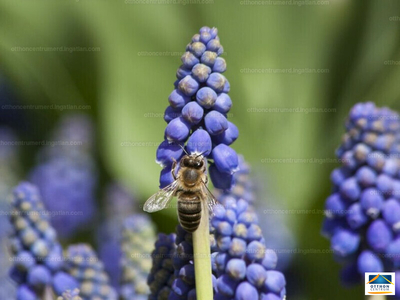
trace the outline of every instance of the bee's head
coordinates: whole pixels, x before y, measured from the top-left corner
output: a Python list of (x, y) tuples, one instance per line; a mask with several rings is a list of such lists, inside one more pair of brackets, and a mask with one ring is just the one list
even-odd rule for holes
[(192, 154), (190, 155), (186, 155), (181, 159), (181, 163), (180, 163), (182, 167), (187, 167), (191, 168), (200, 169), (204, 166), (204, 162), (203, 157), (202, 155)]

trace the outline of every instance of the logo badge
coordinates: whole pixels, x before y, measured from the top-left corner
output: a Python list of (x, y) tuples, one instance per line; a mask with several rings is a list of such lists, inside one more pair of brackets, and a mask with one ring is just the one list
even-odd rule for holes
[(382, 272), (378, 273), (366, 272), (365, 275), (365, 295), (395, 295), (395, 272)]

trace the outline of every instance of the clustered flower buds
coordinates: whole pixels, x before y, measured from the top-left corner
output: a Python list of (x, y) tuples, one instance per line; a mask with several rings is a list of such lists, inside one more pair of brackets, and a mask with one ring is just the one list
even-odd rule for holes
[(147, 278), (152, 266), (152, 260), (150, 256), (154, 246), (155, 238), (155, 228), (148, 215), (142, 214), (133, 214), (133, 215), (124, 220), (122, 232), (122, 249), (123, 255), (121, 260), (122, 270), (120, 294), (123, 300), (147, 300), (150, 292), (147, 282)]
[(202, 154), (213, 161), (210, 165), (209, 170), (211, 179), (215, 187), (223, 189), (230, 188), (232, 181), (232, 174), (238, 169), (238, 158), (236, 153), (230, 146), (238, 137), (238, 129), (234, 124), (227, 120), (227, 115), (233, 103), (228, 95), (230, 84), (223, 74), (226, 69), (226, 61), (220, 56), (223, 52), (223, 48), (220, 43), (216, 28), (202, 27), (199, 33), (194, 35), (191, 43), (187, 45), (185, 54), (181, 58), (182, 64), (179, 68), (176, 75), (175, 89), (168, 98), (170, 105), (166, 109), (164, 119), (168, 124), (165, 130), (165, 139), (160, 145), (157, 151), (157, 161), (163, 168), (160, 177), (160, 188), (164, 187), (173, 181), (171, 170), (172, 164), (174, 160), (178, 161), (184, 154), (183, 147), (190, 153)]
[(12, 203), (12, 210), (10, 218), (13, 229), (13, 233), (11, 239), (11, 251), (13, 255), (14, 264), (10, 272), (11, 278), (19, 285), (17, 293), (17, 300), (25, 300), (36, 299), (44, 294), (48, 288), (52, 288), (56, 295), (60, 295), (68, 289), (72, 290), (79, 286), (75, 279), (63, 271), (63, 266), (64, 260), (61, 246), (58, 242), (56, 233), (52, 226), (43, 205), (37, 188), (31, 184), (24, 182), (15, 188)]
[(66, 262), (64, 268), (68, 273), (78, 281), (79, 285), (80, 294), (84, 299), (117, 300), (118, 298), (116, 291), (111, 286), (109, 282), (109, 278), (105, 271), (102, 262), (98, 259), (96, 254), (89, 244), (78, 244), (76, 245), (69, 246), (66, 252)]
[(81, 115), (71, 115), (61, 120), (54, 131), (52, 139), (55, 143), (62, 142), (53, 146), (44, 146), (40, 153), (40, 162), (33, 170), (31, 174), (31, 182), (38, 186), (47, 209), (53, 213), (52, 223), (61, 238), (68, 238), (84, 225), (88, 224), (94, 215), (96, 207), (95, 202), (95, 191), (97, 183), (97, 176), (93, 159), (93, 149), (92, 140), (94, 135), (92, 122), (87, 116)]
[(174, 274), (173, 259), (176, 251), (176, 247), (175, 243), (176, 235), (172, 234), (168, 235), (160, 233), (155, 243), (155, 248), (152, 253), (152, 267), (147, 280), (150, 290), (149, 300), (167, 300), (171, 292), (171, 287), (174, 280)]
[(378, 108), (372, 103), (359, 103), (351, 109), (346, 125), (346, 133), (343, 138), (343, 142), (337, 152), (337, 157), (341, 160), (342, 166), (334, 170), (331, 175), (331, 180), (333, 184), (333, 191), (326, 201), (325, 207), (326, 215), (323, 226), (322, 233), (331, 240), (331, 246), (337, 259), (345, 264), (342, 274), (343, 279), (348, 282), (347, 278), (362, 279), (365, 272), (396, 271), (400, 265), (400, 240), (398, 236), (400, 228), (400, 150), (400, 128), (399, 115), (387, 108)]
[[(278, 258), (274, 250), (266, 248), (265, 243), (255, 210), (251, 203), (254, 199), (251, 190), (252, 185), (248, 175), (248, 167), (241, 158), (240, 171), (234, 174), (234, 184), (231, 190), (221, 193), (217, 196), (219, 204), (214, 207), (214, 213), (211, 220), (212, 227), (210, 237), (212, 263), (214, 295), (215, 300), (241, 300), (254, 299), (273, 300), (284, 299), (286, 292), (285, 287), (286, 283), (284, 275), (280, 272), (275, 270)], [(156, 244), (156, 249), (153, 254), (153, 268), (149, 279), (150, 287), (154, 292), (149, 299), (167, 300), (176, 300), (183, 299), (196, 300), (196, 294), (192, 234), (185, 231), (179, 224), (175, 235), (166, 236), (162, 234)]]
[(213, 273), (217, 278), (215, 300), (233, 299), (237, 300), (256, 299), (283, 299), (286, 294), (286, 283), (284, 275), (280, 272), (275, 270), (278, 258), (274, 250), (266, 248), (265, 243), (255, 210), (251, 203), (253, 196), (251, 192), (252, 183), (246, 173), (248, 167), (241, 158), (240, 168), (244, 170), (235, 174), (235, 184), (231, 191), (222, 193), (218, 198), (220, 204), (215, 207), (213, 216), (211, 220), (216, 242), (212, 255), (212, 263)]

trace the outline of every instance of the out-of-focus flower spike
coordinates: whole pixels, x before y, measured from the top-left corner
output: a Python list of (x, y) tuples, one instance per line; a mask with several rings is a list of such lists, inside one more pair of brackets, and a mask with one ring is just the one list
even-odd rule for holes
[(167, 300), (171, 292), (173, 282), (175, 277), (174, 272), (173, 262), (176, 254), (177, 248), (175, 243), (176, 241), (176, 236), (177, 235), (173, 234), (168, 235), (160, 233), (155, 243), (155, 248), (151, 254), (152, 260), (152, 265), (151, 270), (148, 277), (147, 282), (150, 289), (150, 294), (148, 297), (149, 300)]
[(122, 270), (120, 294), (122, 299), (127, 300), (134, 300), (147, 299), (150, 292), (147, 282), (147, 278), (150, 272), (152, 264), (151, 255), (154, 246), (155, 238), (155, 229), (151, 220), (147, 215), (141, 214), (135, 214), (125, 219), (123, 224), (122, 239), (122, 251), (123, 253), (121, 261)]
[(48, 214), (45, 209), (40, 197), (37, 187), (27, 182), (23, 182), (17, 186), (14, 190), (12, 201), (12, 212), (10, 219), (13, 228), (13, 232), (11, 236), (12, 244), (15, 246), (11, 248), (14, 264), (10, 272), (10, 276), (19, 286), (17, 293), (17, 300), (31, 299), (28, 297), (42, 297), (51, 287), (56, 295), (61, 295), (66, 289), (75, 289), (78, 285), (77, 281), (69, 275), (63, 272), (63, 261), (62, 248), (58, 242), (54, 229), (50, 226)]
[(351, 276), (360, 280), (366, 272), (395, 271), (399, 265), (396, 253), (400, 249), (397, 237), (400, 221), (400, 207), (398, 203), (400, 196), (397, 192), (400, 186), (399, 172), (400, 168), (400, 124), (399, 115), (387, 108), (377, 108), (373, 102), (356, 104), (350, 111), (346, 124), (346, 132), (343, 137), (343, 141), (336, 153), (337, 157), (341, 160), (342, 166), (334, 170), (331, 175), (331, 180), (334, 186), (332, 195), (327, 198), (325, 206), (326, 212), (323, 228), (323, 232), (331, 241), (331, 246), (337, 259), (345, 264), (342, 278), (349, 282), (355, 282), (347, 279)]
[(117, 293), (110, 284), (109, 278), (104, 269), (103, 263), (98, 259), (96, 254), (89, 244), (76, 244), (68, 247), (65, 256), (66, 256), (65, 271), (79, 283), (79, 294), (83, 300), (95, 299), (114, 300), (118, 299)]
[(96, 211), (95, 200), (95, 190), (97, 183), (97, 171), (94, 165), (93, 148), (94, 133), (92, 120), (87, 115), (70, 115), (62, 118), (51, 136), (51, 144), (44, 146), (41, 151), (39, 157), (39, 164), (32, 170), (30, 178), (32, 182), (38, 186), (43, 197), (43, 201), (47, 208), (53, 215), (51, 222), (61, 237), (66, 238), (70, 236), (85, 225), (89, 224)]

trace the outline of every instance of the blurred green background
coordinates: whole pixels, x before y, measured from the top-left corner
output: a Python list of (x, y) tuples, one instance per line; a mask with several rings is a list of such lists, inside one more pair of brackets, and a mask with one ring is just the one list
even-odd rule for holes
[[(234, 146), (238, 153), (242, 153), (268, 191), (268, 197), (259, 196), (257, 201), (274, 202), (280, 209), (321, 210), (330, 191), (329, 173), (336, 167), (334, 152), (340, 141), (347, 112), (356, 102), (369, 101), (398, 110), (400, 105), (400, 2), (395, 0), (353, 1), (349, 0), (270, 2), (208, 0), (203, 2), (171, 0), (163, 4), (135, 1), (78, 0), (74, 1), (19, 1), (0, 1), (0, 70), (7, 77), (20, 101), (27, 104), (89, 105), (79, 111), (94, 116), (98, 130), (98, 157), (102, 167), (102, 176), (117, 178), (139, 193), (143, 201), (158, 189), (159, 166), (154, 162), (157, 145), (162, 141), (165, 123), (162, 117), (185, 46), (202, 26), (218, 27), (228, 66), (226, 77), (230, 80), (233, 105), (229, 118), (239, 127), (240, 135)], [(332, 253), (295, 254), (287, 275), (288, 299), (363, 299), (363, 288), (344, 289), (338, 281), (339, 265), (333, 261)], [(329, 242), (320, 236), (322, 212), (289, 214), (289, 226), (297, 241), (297, 249), (323, 251), (329, 249)], [(26, 111), (29, 127), (22, 137), (31, 140), (45, 138), (60, 115), (78, 111), (65, 109), (42, 110), (38, 109)], [(152, 216), (161, 231), (172, 232), (176, 223), (175, 212), (164, 211)], [(253, 112), (257, 109), (269, 108), (310, 109), (326, 109), (326, 112)], [(30, 147), (24, 153), (24, 165), (27, 171), (34, 163), (34, 148)], [(316, 161), (280, 163), (266, 160), (277, 158), (312, 159)], [(31, 51), (29, 47), (68, 47), (69, 50)], [(93, 46), (93, 51), (82, 50)]]

